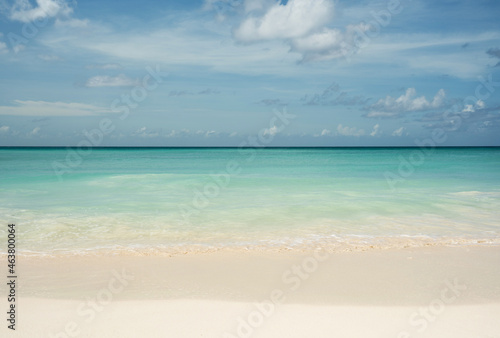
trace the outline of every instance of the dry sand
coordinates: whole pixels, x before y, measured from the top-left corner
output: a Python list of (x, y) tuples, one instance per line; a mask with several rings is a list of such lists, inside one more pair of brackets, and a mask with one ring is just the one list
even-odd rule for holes
[[(0, 337), (267, 337), (468, 337), (500, 338), (500, 247), (441, 247), (337, 253), (313, 252), (223, 252), (181, 255), (172, 257), (144, 256), (68, 257), (38, 258), (20, 257), (16, 333), (9, 331), (5, 319)], [(7, 302), (4, 296), (3, 308), (7, 310)], [(6, 294), (5, 283), (0, 290)]]

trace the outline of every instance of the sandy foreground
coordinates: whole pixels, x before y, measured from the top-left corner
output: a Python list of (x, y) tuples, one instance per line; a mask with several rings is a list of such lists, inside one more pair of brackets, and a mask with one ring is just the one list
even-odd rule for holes
[[(222, 252), (169, 256), (128, 256), (33, 258), (19, 257), (15, 333), (8, 329), (6, 319), (0, 331), (0, 337), (254, 337), (468, 337), (500, 338), (500, 247), (431, 247), (337, 253), (284, 251), (280, 252)], [(7, 297), (2, 297), (3, 314), (7, 318)], [(1, 293), (7, 295), (6, 283), (2, 283)]]

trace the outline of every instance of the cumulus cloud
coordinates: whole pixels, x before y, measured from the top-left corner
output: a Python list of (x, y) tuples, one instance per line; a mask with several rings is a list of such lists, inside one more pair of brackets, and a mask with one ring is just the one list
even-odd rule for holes
[(321, 61), (339, 58), (348, 58), (359, 51), (362, 45), (360, 42), (366, 31), (370, 30), (371, 26), (365, 23), (360, 23), (356, 25), (348, 25), (344, 31), (337, 29), (324, 28), (320, 31), (310, 35), (292, 40), (291, 45), (292, 51), (301, 53), (303, 57), (303, 61)]
[(321, 136), (327, 136), (331, 135), (331, 131), (327, 129), (323, 129), (320, 135)]
[(15, 0), (14, 3), (10, 9), (10, 13), (9, 18), (12, 20), (18, 21), (26, 23), (38, 20), (60, 16), (67, 16), (71, 14), (73, 10), (64, 0), (36, 0), (36, 6), (32, 5), (29, 0)]
[(278, 128), (276, 126), (272, 126), (274, 127), (268, 128), (263, 130), (263, 135), (267, 135), (274, 136), (279, 132)]
[(364, 116), (366, 117), (377, 118), (396, 118), (407, 112), (422, 111), (439, 108), (444, 105), (445, 93), (444, 89), (439, 90), (432, 100), (427, 100), (425, 96), (416, 97), (416, 92), (415, 88), (408, 88), (405, 93), (399, 97), (395, 98), (391, 96), (387, 96), (385, 99), (381, 99), (369, 107), (370, 112)]
[(475, 104), (467, 104), (463, 107), (462, 112), (463, 113), (472, 113), (478, 110), (485, 108), (485, 104), (484, 101), (480, 100), (477, 100)]
[(116, 76), (95, 76), (87, 80), (85, 84), (86, 87), (124, 87), (137, 85), (137, 81), (129, 78), (123, 74)]
[(370, 136), (376, 136), (380, 134), (380, 128), (379, 124), (375, 124), (377, 125), (374, 125), (372, 132), (371, 131)]
[(0, 106), (0, 115), (31, 116), (85, 116), (98, 115), (104, 113), (111, 113), (112, 111), (108, 109), (92, 105), (79, 103), (52, 102), (40, 101), (29, 101), (15, 100), (13, 106)]
[(327, 0), (289, 0), (286, 5), (277, 2), (272, 6), (261, 16), (251, 15), (244, 20), (234, 31), (235, 38), (244, 42), (251, 42), (263, 40), (300, 38), (305, 36), (324, 25), (330, 20), (333, 14), (333, 4)]
[(160, 136), (158, 132), (154, 131), (149, 131), (147, 127), (143, 126), (145, 127), (138, 128), (134, 133), (131, 134), (134, 136), (138, 136), (144, 138), (154, 138)]
[(365, 135), (365, 131), (362, 129), (358, 129), (354, 127), (342, 126), (342, 124), (339, 124), (337, 128), (337, 132), (339, 135), (348, 136), (353, 136), (357, 137)]
[(423, 127), (429, 129), (440, 128), (451, 131), (465, 130), (475, 132), (489, 130), (500, 130), (500, 107), (498, 106), (488, 108), (483, 100), (478, 100), (474, 103), (468, 104), (461, 106), (457, 105), (444, 112), (434, 112), (424, 115), (418, 122), (424, 122)]
[(39, 133), (41, 129), (40, 127), (35, 127), (32, 131), (28, 133), (28, 136), (37, 136)]
[(401, 127), (393, 131), (392, 136), (398, 136), (398, 137), (402, 136), (404, 131), (405, 131), (405, 128), (403, 127)]
[[(366, 38), (365, 32), (373, 28), (364, 22), (358, 24), (346, 26), (345, 30), (334, 29), (327, 27), (333, 16), (334, 10), (333, 0), (290, 0), (285, 4), (277, 2), (267, 8), (262, 4), (266, 1), (259, 1), (252, 6), (245, 4), (246, 9), (249, 14), (233, 32), (234, 37), (239, 41), (248, 43), (258, 41), (279, 39), (284, 40), (289, 44), (291, 51), (296, 52), (302, 55), (302, 61), (320, 61), (343, 57), (348, 58), (359, 51)], [(254, 10), (260, 10), (257, 16)]]

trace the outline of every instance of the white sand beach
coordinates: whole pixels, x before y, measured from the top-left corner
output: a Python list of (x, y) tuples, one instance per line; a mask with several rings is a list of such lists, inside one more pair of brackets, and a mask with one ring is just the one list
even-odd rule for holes
[(172, 257), (150, 256), (21, 257), (19, 261), (19, 282), (16, 333), (2, 330), (2, 337), (231, 337), (480, 337), (490, 338), (500, 337), (500, 247), (463, 246), (459, 247), (435, 247), (345, 252), (300, 252), (296, 251), (270, 252), (237, 252), (223, 251), (212, 253), (177, 255)]

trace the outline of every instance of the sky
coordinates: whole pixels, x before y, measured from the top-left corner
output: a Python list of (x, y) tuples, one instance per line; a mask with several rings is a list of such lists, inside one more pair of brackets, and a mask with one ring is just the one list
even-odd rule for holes
[(500, 146), (500, 0), (337, 0), (184, 0), (180, 1), (84, 0), (0, 0), (0, 146), (398, 146)]

